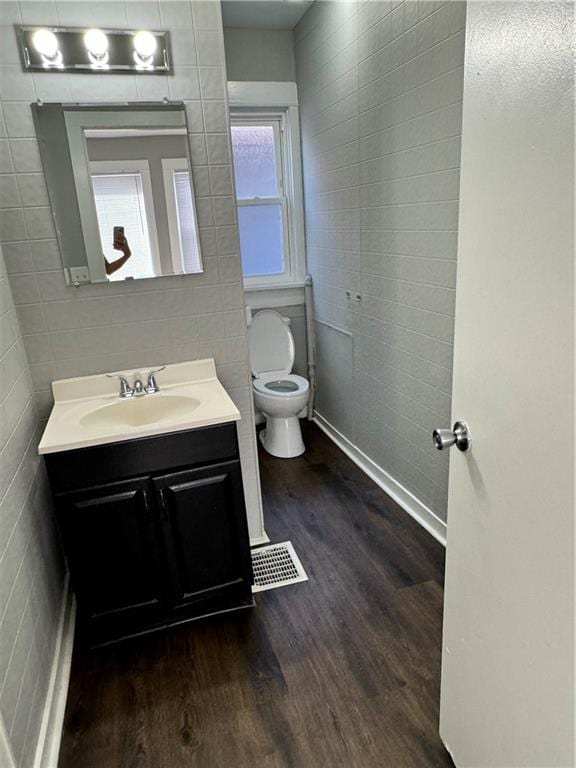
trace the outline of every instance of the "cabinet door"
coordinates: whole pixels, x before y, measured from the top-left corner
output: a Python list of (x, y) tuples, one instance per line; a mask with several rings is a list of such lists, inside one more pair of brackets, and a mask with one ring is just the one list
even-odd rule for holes
[(86, 625), (92, 642), (100, 642), (135, 632), (145, 626), (162, 620), (163, 599), (158, 562), (158, 550), (151, 507), (150, 481), (144, 478), (101, 486), (57, 496), (58, 517), (67, 552), (78, 603), (80, 622)]
[(242, 484), (239, 461), (232, 461), (198, 469), (179, 472), (153, 479), (158, 492), (161, 509), (167, 561), (172, 583), (172, 605), (175, 612), (197, 602), (216, 600), (227, 596), (250, 595), (252, 580), (252, 570)]

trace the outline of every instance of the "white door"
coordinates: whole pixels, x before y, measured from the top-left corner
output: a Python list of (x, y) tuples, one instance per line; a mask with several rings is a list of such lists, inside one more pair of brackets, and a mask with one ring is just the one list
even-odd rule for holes
[(473, 441), (470, 453), (451, 450), (440, 733), (458, 768), (562, 768), (574, 766), (574, 167), (574, 101), (573, 4), (542, 2), (469, 2), (467, 21), (453, 407), (453, 418), (467, 421)]

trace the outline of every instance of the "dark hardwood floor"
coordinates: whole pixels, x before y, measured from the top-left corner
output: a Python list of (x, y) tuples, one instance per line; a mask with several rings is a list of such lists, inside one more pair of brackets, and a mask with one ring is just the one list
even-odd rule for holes
[(308, 582), (258, 594), (256, 609), (202, 621), (161, 634), (74, 656), (59, 768), (429, 768), (453, 767), (437, 733), (441, 646), (443, 549), (358, 469), (315, 426), (305, 425), (306, 454), (298, 459), (279, 460), (261, 452), (261, 462), (266, 528), (273, 541), (292, 540), (309, 576)]

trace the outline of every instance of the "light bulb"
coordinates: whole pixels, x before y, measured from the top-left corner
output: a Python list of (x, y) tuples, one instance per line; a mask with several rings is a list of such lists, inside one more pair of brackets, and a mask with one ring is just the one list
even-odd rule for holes
[(89, 52), (98, 58), (103, 58), (107, 53), (109, 45), (107, 35), (99, 29), (89, 29), (84, 35), (84, 43)]
[(150, 60), (153, 56), (157, 47), (157, 41), (155, 36), (149, 31), (139, 31), (134, 38), (134, 48), (136, 52), (141, 58), (143, 60)]
[(57, 58), (59, 51), (58, 39), (54, 33), (47, 29), (39, 29), (34, 34), (32, 40), (35, 49), (45, 58), (51, 61)]

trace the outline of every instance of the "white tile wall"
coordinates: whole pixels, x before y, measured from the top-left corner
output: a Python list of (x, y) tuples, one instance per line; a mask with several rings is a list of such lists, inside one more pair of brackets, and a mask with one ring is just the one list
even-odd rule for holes
[[(221, 378), (243, 415), (238, 432), (251, 535), (262, 535), (260, 491), (247, 354), (239, 248), (231, 175), (220, 3), (206, 2), (0, 2), (0, 241), (4, 256), (0, 268), (0, 709), (19, 768), (28, 768), (32, 763), (51, 664), (63, 574), (54, 535), (43, 465), (35, 453), (41, 427), (51, 408), (50, 384), (53, 379), (125, 368), (138, 368), (214, 355)], [(203, 274), (121, 284), (83, 286), (78, 290), (65, 287), (29, 105), (37, 100), (160, 99), (165, 97), (186, 99), (195, 187), (202, 212), (201, 242), (205, 268)], [(174, 77), (136, 78), (131, 76), (93, 77), (23, 73), (13, 44), (13, 23), (90, 24), (168, 28), (173, 36), (176, 71)]]
[[(262, 534), (261, 507), (245, 336), (242, 282), (229, 141), (225, 67), (220, 4), (211, 0), (204, 2), (67, 2), (0, 3), (4, 37), (11, 38), (13, 23), (51, 20), (62, 25), (99, 24), (113, 26), (159, 27), (170, 30), (175, 68), (172, 77), (93, 76), (22, 73), (16, 49), (6, 51), (0, 87), (5, 138), (0, 138), (0, 241), (4, 242), (5, 257), (42, 419), (47, 417), (51, 406), (50, 383), (55, 379), (125, 368), (140, 368), (205, 356), (215, 357), (219, 375), (236, 403), (242, 406), (241, 455), (251, 534), (256, 538)], [(204, 271), (202, 275), (69, 288), (64, 284), (29, 104), (38, 97), (47, 100), (114, 100), (159, 99), (167, 97), (186, 101), (195, 191), (197, 198)]]
[(361, 449), (442, 518), (446, 516), (448, 468), (447, 457), (433, 451), (430, 435), (433, 427), (450, 421), (454, 300), (455, 287), (465, 3), (424, 0), (363, 0), (359, 2), (327, 2), (315, 3), (295, 30), (296, 62), (302, 127), (308, 264), (314, 279), (316, 317), (319, 323), (319, 410)]
[(39, 435), (39, 421), (28, 365), (3, 259), (0, 250), (0, 711), (18, 768), (26, 768), (32, 765), (51, 667), (63, 584), (63, 564), (56, 537), (43, 463), (37, 455), (36, 448)]

